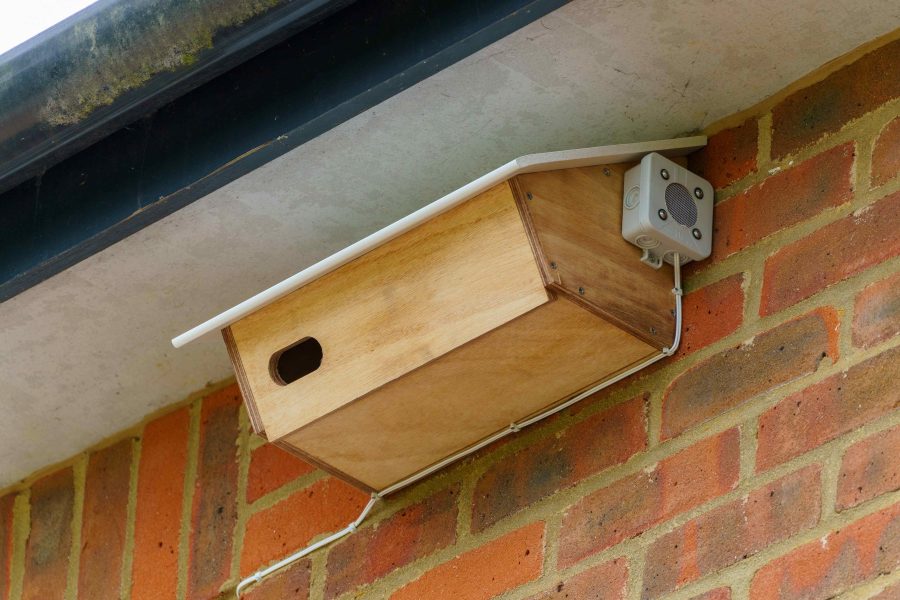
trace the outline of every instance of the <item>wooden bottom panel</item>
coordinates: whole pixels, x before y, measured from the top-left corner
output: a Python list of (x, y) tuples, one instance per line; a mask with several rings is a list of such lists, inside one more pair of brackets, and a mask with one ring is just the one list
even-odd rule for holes
[(305, 455), (373, 489), (380, 490), (488, 436), (515, 421), (563, 399), (652, 354), (658, 350), (562, 297), (539, 307), (281, 439), (282, 445), (294, 446)]

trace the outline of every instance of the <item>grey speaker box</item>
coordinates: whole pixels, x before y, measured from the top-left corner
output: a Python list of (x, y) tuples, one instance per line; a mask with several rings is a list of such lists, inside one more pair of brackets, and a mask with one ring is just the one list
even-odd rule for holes
[(699, 176), (657, 153), (651, 153), (644, 156), (639, 164), (626, 172), (623, 199), (623, 216), (622, 233), (624, 238), (644, 250), (642, 261), (658, 269), (664, 262), (672, 263), (676, 252), (679, 256), (681, 264), (706, 258), (711, 254), (712, 224), (714, 192), (711, 184)]

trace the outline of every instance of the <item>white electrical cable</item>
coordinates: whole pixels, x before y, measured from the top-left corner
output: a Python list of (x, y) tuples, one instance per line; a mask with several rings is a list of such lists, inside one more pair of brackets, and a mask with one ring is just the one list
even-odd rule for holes
[(373, 494), (369, 501), (355, 521), (343, 529), (319, 541), (314, 543), (267, 568), (259, 571), (241, 581), (236, 587), (236, 597), (240, 598), (243, 589), (252, 584), (257, 583), (269, 575), (321, 548), (330, 544), (356, 531), (376, 503), (380, 498), (380, 494)]
[(257, 572), (241, 581), (236, 587), (236, 597), (239, 599), (243, 590), (249, 585), (260, 582), (265, 577), (327, 545), (354, 532), (368, 515), (376, 502), (384, 497), (416, 482), (452, 463), (469, 455), (508, 435), (540, 421), (569, 407), (587, 397), (618, 382), (666, 357), (674, 354), (680, 345), (682, 324), (682, 297), (680, 263), (680, 255), (676, 252), (673, 257), (674, 286), (672, 292), (675, 298), (675, 333), (672, 345), (664, 348), (656, 355), (623, 371), (591, 388), (580, 393), (566, 401), (525, 420), (514, 423), (492, 435), (388, 487), (373, 495), (356, 520), (343, 529), (293, 554), (273, 565)]

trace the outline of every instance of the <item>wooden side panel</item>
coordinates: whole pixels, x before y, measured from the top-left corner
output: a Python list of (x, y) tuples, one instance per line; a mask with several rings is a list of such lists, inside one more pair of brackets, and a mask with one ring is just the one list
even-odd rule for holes
[[(230, 326), (262, 425), (269, 439), (275, 440), (544, 303), (549, 299), (508, 183), (503, 183), (288, 295)], [(287, 385), (276, 384), (269, 369), (273, 354), (308, 336), (314, 338), (322, 345), (323, 359), (319, 369)]]
[(372, 489), (381, 489), (470, 445), (517, 420), (557, 402), (656, 352), (652, 347), (564, 298), (544, 305), (315, 422), (285, 437), (283, 441)]
[(631, 164), (617, 164), (604, 167), (584, 167), (520, 175), (512, 182), (528, 228), (533, 237), (545, 280), (552, 287), (658, 348), (670, 346), (674, 335), (672, 266), (665, 265), (657, 271), (639, 262), (641, 251), (621, 237), (623, 176)]

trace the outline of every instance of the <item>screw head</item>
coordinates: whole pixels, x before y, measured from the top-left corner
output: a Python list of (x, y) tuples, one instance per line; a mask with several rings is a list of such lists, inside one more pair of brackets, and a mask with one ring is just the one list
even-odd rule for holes
[(532, 200), (533, 199), (533, 195), (531, 192), (527, 192), (526, 195), (526, 196), (528, 200)]
[(668, 180), (670, 177), (670, 175), (667, 169), (664, 168), (660, 170), (660, 175), (664, 180)]
[(694, 189), (694, 196), (698, 199), (702, 199), (704, 196), (703, 190), (698, 187)]
[(578, 289), (578, 293), (581, 295), (583, 295), (585, 294), (585, 290), (583, 287), (579, 287)]
[(556, 270), (557, 268), (557, 263), (555, 262), (550, 262), (550, 267), (551, 269)]
[(606, 177), (611, 176), (611, 170), (609, 169), (610, 168), (604, 167), (602, 172)]
[(700, 240), (702, 238), (702, 234), (700, 230), (696, 228), (695, 227), (692, 231), (692, 235), (696, 240)]
[(665, 209), (659, 209), (657, 215), (658, 213), (658, 217), (662, 220), (667, 220), (668, 216), (668, 214)]

